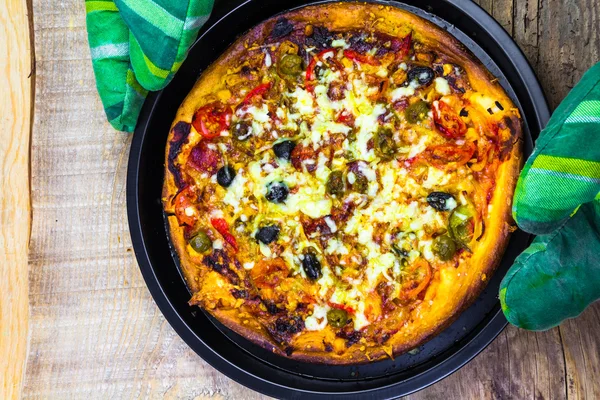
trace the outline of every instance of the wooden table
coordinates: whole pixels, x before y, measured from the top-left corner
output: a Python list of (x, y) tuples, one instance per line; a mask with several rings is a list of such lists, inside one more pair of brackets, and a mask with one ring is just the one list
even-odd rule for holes
[[(31, 139), (31, 201), (33, 213), (29, 257), (29, 335), (27, 339), (27, 264), (23, 261), (27, 243), (27, 187), (26, 148), (16, 146), (28, 141), (28, 73), (27, 55), (25, 0), (0, 0), (0, 22), (6, 36), (18, 44), (0, 48), (0, 60), (9, 60), (3, 71), (22, 71), (5, 83), (25, 97), (12, 96), (9, 102), (10, 112), (2, 105), (3, 126), (0, 147), (2, 194), (0, 204), (13, 203), (23, 219), (2, 213), (0, 237), (8, 263), (0, 264), (0, 289), (3, 294), (0, 318), (0, 359), (10, 367), (0, 373), (0, 399), (21, 395), (26, 398), (207, 398), (252, 399), (262, 397), (221, 375), (192, 352), (166, 323), (146, 289), (132, 251), (125, 213), (125, 174), (131, 135), (115, 132), (106, 121), (96, 91), (87, 43), (83, 0), (33, 0), (32, 6), (36, 65), (33, 128)], [(600, 304), (595, 304), (580, 317), (547, 332), (533, 333), (509, 327), (477, 358), (454, 375), (409, 398), (590, 399), (600, 398)], [(600, 59), (600, 2), (596, 0), (480, 0), (480, 4), (494, 16), (519, 43), (539, 77), (553, 109), (588, 67)], [(19, 171), (22, 180), (11, 179)], [(12, 137), (14, 146), (6, 147)], [(0, 76), (2, 86), (7, 77)], [(24, 157), (7, 157), (18, 153)]]

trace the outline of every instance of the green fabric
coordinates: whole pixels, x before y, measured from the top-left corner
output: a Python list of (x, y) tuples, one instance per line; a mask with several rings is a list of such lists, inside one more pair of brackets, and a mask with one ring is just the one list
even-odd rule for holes
[(143, 102), (148, 92), (162, 89), (168, 84), (183, 62), (191, 45), (197, 36), (199, 29), (206, 21), (212, 9), (213, 0), (86, 0), (87, 28), (92, 60), (97, 86), (108, 120), (115, 129), (130, 132), (134, 130)]
[(533, 153), (526, 163), (517, 184), (513, 206), (513, 215), (519, 226), (524, 230), (538, 235), (530, 247), (518, 257), (501, 284), (500, 297), (502, 308), (508, 320), (514, 325), (531, 330), (549, 329), (565, 319), (577, 316), (591, 303), (600, 298), (600, 62), (587, 72), (555, 111), (547, 126), (540, 134)]

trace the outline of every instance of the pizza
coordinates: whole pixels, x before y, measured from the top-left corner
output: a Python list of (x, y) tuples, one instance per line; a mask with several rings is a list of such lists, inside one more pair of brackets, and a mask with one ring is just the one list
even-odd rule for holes
[(178, 110), (167, 140), (163, 200), (171, 240), (191, 294), (190, 304), (199, 306), (227, 327), (274, 353), (306, 362), (334, 364), (362, 363), (394, 356), (413, 349), (449, 325), (480, 293), (500, 260), (514, 225), (510, 215), (512, 195), (522, 160), (521, 149), (522, 122), (518, 110), (495, 79), (469, 51), (446, 31), (404, 10), (388, 6), (346, 2), (308, 6), (266, 20), (241, 37), (203, 73)]

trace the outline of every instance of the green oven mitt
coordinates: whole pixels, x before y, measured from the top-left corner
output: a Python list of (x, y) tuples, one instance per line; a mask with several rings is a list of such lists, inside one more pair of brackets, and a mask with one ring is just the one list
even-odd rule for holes
[(519, 327), (531, 330), (544, 330), (555, 326), (565, 319), (577, 316), (590, 304), (600, 298), (600, 62), (587, 72), (554, 112), (547, 126), (540, 134), (533, 153), (526, 163), (517, 184), (513, 206), (513, 215), (517, 223), (523, 230), (537, 235), (531, 246), (518, 257), (501, 284), (500, 297), (502, 308), (509, 322)]
[(87, 28), (92, 60), (97, 86), (108, 120), (115, 129), (129, 132), (133, 131), (145, 97), (149, 91), (160, 90), (168, 84), (186, 57), (189, 48), (197, 36), (199, 29), (206, 21), (212, 9), (213, 0), (86, 0)]

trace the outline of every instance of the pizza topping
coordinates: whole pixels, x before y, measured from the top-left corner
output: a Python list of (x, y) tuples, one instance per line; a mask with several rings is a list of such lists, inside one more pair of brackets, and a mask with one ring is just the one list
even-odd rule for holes
[(318, 260), (316, 250), (312, 247), (308, 247), (310, 248), (305, 249), (302, 256), (302, 266), (305, 273), (308, 278), (312, 280), (317, 280), (322, 276), (321, 265), (320, 261)]
[(451, 260), (454, 256), (456, 252), (456, 245), (454, 241), (450, 236), (446, 235), (442, 235), (434, 239), (432, 247), (432, 251), (443, 261), (447, 261)]
[(324, 74), (325, 67), (338, 71), (343, 70), (343, 66), (335, 59), (336, 49), (330, 48), (321, 51), (312, 58), (306, 69), (305, 78), (306, 83), (305, 86), (307, 91), (312, 92), (314, 91), (314, 82), (319, 76)]
[(349, 59), (360, 63), (372, 65), (377, 66), (382, 64), (372, 55), (368, 54), (362, 54), (356, 51), (352, 50), (344, 50), (343, 53), (345, 57)]
[(384, 161), (388, 161), (392, 160), (396, 152), (396, 144), (391, 129), (387, 128), (380, 128), (376, 134), (374, 140), (374, 144), (375, 154)]
[(337, 196), (342, 196), (344, 193), (344, 180), (342, 171), (332, 171), (329, 176), (326, 185), (327, 189), (327, 193)]
[(271, 202), (276, 203), (283, 203), (287, 199), (289, 192), (288, 188), (284, 182), (273, 182), (268, 185), (267, 190), (266, 199)]
[(453, 238), (463, 247), (468, 248), (473, 238), (475, 229), (474, 214), (473, 210), (467, 205), (461, 205), (452, 212), (449, 221), (449, 231)]
[(318, 331), (322, 330), (327, 326), (330, 307), (326, 305), (325, 306), (315, 305), (314, 306), (312, 314), (305, 319), (305, 326), (307, 330), (312, 331)]
[(218, 170), (217, 175), (217, 181), (219, 185), (226, 188), (230, 186), (236, 175), (236, 173), (232, 166), (226, 165), (228, 166), (224, 166)]
[(207, 252), (212, 249), (212, 241), (206, 233), (205, 231), (201, 230), (189, 241), (190, 246), (192, 247), (194, 251), (201, 254)]
[(408, 83), (415, 83), (419, 86), (428, 86), (433, 80), (435, 76), (434, 72), (431, 68), (423, 66), (416, 66), (409, 70), (407, 75), (407, 79)]
[(412, 32), (397, 42), (397, 48), (396, 59), (398, 60), (402, 60), (407, 57), (410, 53), (412, 45)]
[(289, 140), (284, 140), (284, 141), (277, 143), (273, 145), (273, 150), (276, 156), (281, 159), (286, 160), (290, 160), (292, 152), (297, 144), (293, 141)]
[(435, 85), (435, 90), (439, 93), (443, 95), (449, 95), (451, 94), (451, 90), (447, 80), (441, 77), (438, 77), (434, 79)]
[(308, 33), (305, 38), (305, 45), (309, 48), (313, 47), (317, 49), (321, 49), (329, 46), (332, 40), (332, 36), (330, 31), (326, 28), (321, 26), (316, 26), (312, 25), (312, 30), (304, 33)]
[(279, 235), (280, 231), (279, 225), (268, 225), (260, 228), (256, 235), (256, 239), (261, 242), (267, 245), (277, 240)]
[(472, 157), (477, 147), (472, 142), (468, 142), (461, 146), (450, 144), (438, 145), (427, 148), (423, 157), (425, 159), (435, 167), (441, 169), (455, 169), (467, 163)]
[(251, 137), (252, 133), (252, 126), (246, 122), (244, 121), (240, 121), (234, 124), (233, 123), (232, 132), (232, 136), (236, 139), (240, 141), (245, 141)]
[(453, 139), (460, 138), (464, 136), (466, 132), (466, 126), (461, 117), (455, 113), (453, 109), (445, 101), (436, 101), (434, 104), (434, 110), (433, 114), (434, 118), (434, 122), (436, 127), (440, 133), (448, 138)]
[(281, 59), (278, 64), (278, 69), (279, 73), (283, 75), (296, 76), (300, 75), (303, 71), (302, 68), (302, 58), (296, 54), (285, 54)]
[(269, 91), (272, 85), (272, 83), (270, 82), (266, 82), (258, 85), (247, 94), (239, 106), (243, 106), (251, 104), (254, 100), (263, 96)]
[(410, 266), (412, 275), (413, 273), (413, 278), (403, 283), (401, 292), (399, 298), (406, 301), (415, 298), (429, 285), (432, 275), (431, 265), (425, 259), (419, 259)]
[(229, 280), (232, 284), (236, 285), (239, 284), (239, 276), (232, 270), (231, 266), (232, 260), (226, 251), (219, 249), (213, 249), (212, 253), (204, 256), (202, 260), (202, 263), (209, 268), (217, 272)]
[(443, 192), (431, 192), (427, 197), (427, 201), (430, 206), (439, 211), (450, 211), (456, 208), (456, 202), (455, 198), (451, 194)]
[(211, 139), (218, 136), (229, 128), (232, 112), (230, 108), (218, 102), (214, 102), (204, 106), (198, 109), (194, 115), (192, 120), (192, 124), (196, 130), (206, 139)]
[(354, 172), (352, 171), (348, 173), (348, 182), (351, 190), (362, 194), (366, 194), (368, 190), (369, 184), (368, 179), (360, 172)]
[(420, 100), (410, 105), (405, 109), (404, 113), (406, 120), (410, 123), (415, 124), (421, 121), (426, 118), (430, 110), (430, 108), (427, 102)]
[(348, 314), (345, 310), (338, 308), (331, 308), (327, 313), (327, 320), (330, 325), (336, 328), (341, 328), (347, 324), (348, 318)]
[(207, 174), (212, 175), (217, 172), (218, 166), (221, 159), (221, 156), (214, 144), (212, 144), (205, 140), (201, 140), (191, 151), (188, 161), (189, 165), (200, 172), (209, 173)]
[(179, 192), (175, 197), (173, 202), (176, 216), (180, 225), (186, 225), (189, 227), (193, 227), (197, 221), (198, 217), (194, 206), (196, 198), (197, 197), (195, 193), (192, 188), (188, 186)]
[(221, 218), (212, 218), (210, 221), (212, 225), (223, 237), (226, 242), (230, 244), (236, 252), (238, 248), (237, 242), (235, 238), (229, 231), (229, 227), (225, 219)]

